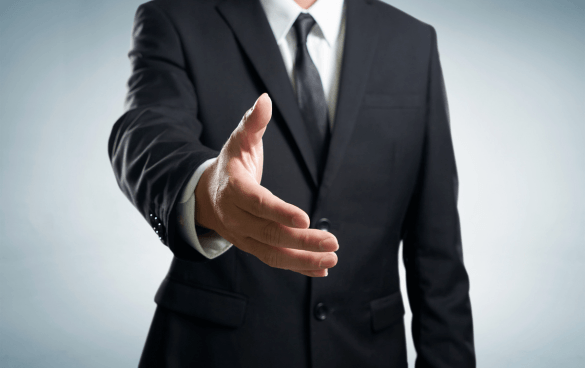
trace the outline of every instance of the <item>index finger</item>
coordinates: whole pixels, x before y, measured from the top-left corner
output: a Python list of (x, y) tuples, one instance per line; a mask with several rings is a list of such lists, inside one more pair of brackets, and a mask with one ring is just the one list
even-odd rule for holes
[(234, 203), (237, 207), (255, 216), (282, 224), (286, 226), (305, 229), (309, 227), (310, 221), (308, 215), (300, 208), (284, 201), (273, 194), (266, 188), (250, 179), (238, 179), (234, 188), (236, 192)]

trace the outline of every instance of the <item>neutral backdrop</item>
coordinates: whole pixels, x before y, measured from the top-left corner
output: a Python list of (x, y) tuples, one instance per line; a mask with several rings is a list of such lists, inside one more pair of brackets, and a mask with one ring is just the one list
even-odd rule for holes
[[(28, 1), (0, 0), (0, 14), (0, 367), (136, 367), (155, 307), (153, 296), (171, 260), (171, 252), (159, 242), (142, 218), (118, 188), (107, 156), (107, 142), (112, 125), (121, 114), (130, 68), (127, 57), (134, 13), (141, 0), (74, 0)], [(450, 106), (452, 131), (460, 181), (459, 205), (465, 261), (470, 275), (478, 367), (583, 367), (585, 346), (584, 292), (585, 198), (585, 6), (583, 0), (397, 0), (390, 3), (436, 28)], [(411, 367), (416, 356), (410, 342), (408, 354)]]

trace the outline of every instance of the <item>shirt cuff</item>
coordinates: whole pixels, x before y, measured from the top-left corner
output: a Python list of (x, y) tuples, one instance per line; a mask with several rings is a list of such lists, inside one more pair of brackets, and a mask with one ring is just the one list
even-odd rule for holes
[(219, 256), (228, 250), (233, 245), (213, 230), (200, 235), (197, 234), (195, 223), (195, 189), (199, 180), (206, 168), (210, 166), (218, 158), (213, 158), (206, 161), (199, 166), (185, 187), (176, 206), (178, 217), (178, 224), (177, 228), (185, 241), (198, 251), (205, 257), (209, 259), (213, 259)]

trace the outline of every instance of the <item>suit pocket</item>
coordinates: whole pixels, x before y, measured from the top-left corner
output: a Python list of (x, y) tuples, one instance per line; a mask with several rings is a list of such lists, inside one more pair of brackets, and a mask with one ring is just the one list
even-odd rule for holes
[(224, 326), (235, 328), (241, 326), (244, 320), (247, 303), (247, 299), (242, 295), (225, 291), (184, 284), (173, 280), (167, 277), (163, 281), (156, 294), (155, 301), (158, 305), (169, 309), (173, 311), (205, 320)]
[(372, 327), (375, 332), (380, 331), (390, 326), (396, 322), (402, 319), (405, 312), (400, 290), (397, 292), (375, 300), (371, 301), (370, 304), (372, 319)]
[(422, 96), (418, 94), (365, 94), (363, 102), (364, 107), (397, 109), (406, 108), (420, 108), (424, 106), (424, 102)]

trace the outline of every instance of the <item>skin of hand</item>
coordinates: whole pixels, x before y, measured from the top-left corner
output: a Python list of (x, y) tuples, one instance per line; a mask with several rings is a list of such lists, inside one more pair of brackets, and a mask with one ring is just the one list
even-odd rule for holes
[(262, 137), (271, 118), (272, 112), (272, 101), (265, 92), (256, 101), (253, 107), (247, 111), (222, 148), (217, 160), (205, 170), (199, 181), (195, 190), (196, 201), (195, 221), (199, 225), (213, 230), (242, 251), (252, 254), (271, 267), (291, 270), (310, 277), (326, 277), (329, 269), (337, 264), (337, 256), (334, 252), (339, 249), (338, 241), (333, 234), (317, 229), (309, 229), (310, 221), (309, 217), (303, 210), (282, 200), (260, 185), (263, 167), (263, 148)]

